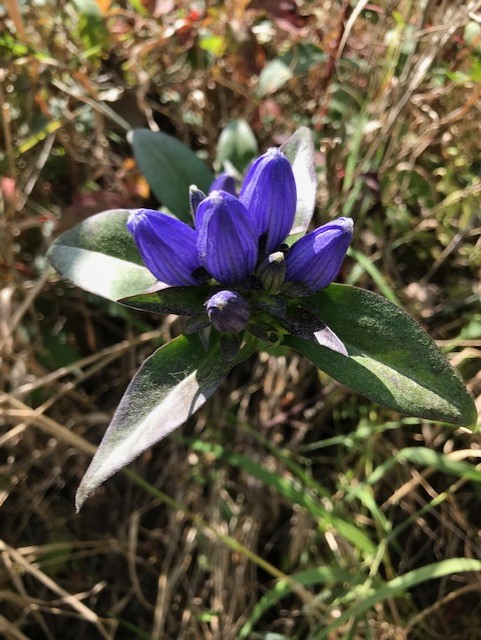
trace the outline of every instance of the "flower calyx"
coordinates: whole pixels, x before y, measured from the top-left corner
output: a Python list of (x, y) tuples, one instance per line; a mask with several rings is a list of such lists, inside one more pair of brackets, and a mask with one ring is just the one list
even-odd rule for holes
[(286, 263), (284, 253), (283, 251), (277, 251), (270, 254), (259, 266), (256, 273), (260, 280), (265, 291), (269, 294), (277, 294), (284, 283), (286, 274)]

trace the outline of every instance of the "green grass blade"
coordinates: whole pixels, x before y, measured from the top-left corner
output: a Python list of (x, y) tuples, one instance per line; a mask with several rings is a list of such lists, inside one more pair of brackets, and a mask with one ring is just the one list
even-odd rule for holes
[(389, 598), (395, 597), (419, 584), (438, 578), (457, 573), (472, 571), (481, 572), (481, 561), (469, 558), (450, 558), (415, 569), (403, 575), (399, 576), (379, 587), (372, 593), (348, 609), (331, 624), (321, 631), (320, 639), (330, 637), (330, 633), (344, 624), (352, 618), (358, 617), (379, 603)]
[(452, 460), (443, 454), (424, 447), (409, 447), (401, 450), (383, 464), (376, 468), (366, 481), (371, 485), (376, 484), (393, 466), (407, 462), (413, 463), (419, 466), (431, 467), (443, 473), (448, 473), (473, 482), (481, 482), (481, 471), (479, 471), (472, 465), (468, 463)]
[[(261, 598), (254, 608), (248, 619), (241, 629), (238, 636), (238, 640), (244, 640), (251, 637), (252, 631), (255, 625), (265, 612), (275, 605), (283, 598), (289, 595), (293, 592), (293, 585), (283, 580), (279, 580), (274, 587)], [(329, 567), (325, 566), (308, 569), (290, 576), (291, 580), (304, 586), (310, 586), (320, 584), (329, 584), (350, 583), (354, 581), (355, 577), (349, 571), (334, 567)]]
[(355, 525), (326, 510), (311, 494), (306, 492), (305, 488), (288, 476), (281, 477), (278, 473), (271, 472), (253, 460), (241, 454), (227, 452), (219, 445), (196, 440), (191, 443), (192, 448), (196, 451), (209, 454), (227, 461), (231, 465), (242, 469), (258, 479), (266, 485), (275, 489), (291, 503), (304, 507), (310, 514), (318, 520), (319, 527), (323, 530), (334, 527), (340, 535), (353, 544), (356, 548), (365, 553), (369, 554), (375, 552), (375, 546), (367, 535)]
[(392, 289), (386, 281), (383, 275), (374, 263), (370, 259), (360, 252), (351, 247), (348, 252), (349, 255), (355, 259), (360, 266), (374, 281), (382, 295), (383, 295), (393, 303), (400, 307), (402, 307), (401, 303)]

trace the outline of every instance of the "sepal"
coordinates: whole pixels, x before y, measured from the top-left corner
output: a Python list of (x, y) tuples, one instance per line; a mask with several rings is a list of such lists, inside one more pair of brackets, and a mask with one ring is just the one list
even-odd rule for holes
[(270, 254), (260, 265), (256, 274), (262, 282), (263, 287), (268, 294), (275, 294), (279, 292), (284, 282), (286, 274), (286, 265), (284, 253), (281, 251), (277, 251)]
[(219, 344), (221, 353), (226, 361), (226, 362), (230, 363), (234, 361), (237, 357), (239, 353), (240, 349), (240, 341), (238, 335), (234, 334), (222, 334), (219, 339)]
[(184, 332), (187, 335), (197, 333), (209, 327), (210, 327), (210, 322), (205, 312), (201, 312), (188, 318), (185, 323)]
[(200, 203), (206, 198), (206, 194), (202, 190), (198, 189), (196, 185), (191, 185), (189, 189), (189, 197), (191, 213), (193, 220), (195, 221), (197, 209)]

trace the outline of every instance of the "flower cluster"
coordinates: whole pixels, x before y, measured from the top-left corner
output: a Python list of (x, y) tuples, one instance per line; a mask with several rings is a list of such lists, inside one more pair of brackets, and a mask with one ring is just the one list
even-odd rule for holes
[(253, 162), (237, 197), (234, 180), (225, 174), (215, 180), (208, 195), (193, 187), (191, 191), (191, 204), (195, 222), (195, 229), (173, 217), (155, 210), (141, 209), (131, 212), (127, 224), (147, 268), (163, 283), (173, 286), (194, 286), (213, 278), (220, 287), (206, 303), (208, 315), (213, 326), (222, 332), (237, 332), (243, 329), (249, 318), (249, 306), (238, 292), (258, 287), (268, 294), (277, 294), (294, 282), (314, 292), (329, 285), (338, 273), (352, 237), (353, 221), (349, 218), (341, 218), (323, 225), (300, 239), (290, 248), (283, 244), (293, 226), (297, 201), (296, 184), (291, 164), (279, 149), (272, 148)]

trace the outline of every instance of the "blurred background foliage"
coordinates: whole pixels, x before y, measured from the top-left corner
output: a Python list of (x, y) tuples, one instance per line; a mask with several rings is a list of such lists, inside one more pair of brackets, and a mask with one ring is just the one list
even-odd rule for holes
[(0, 632), (9, 639), (175, 638), (190, 639), (481, 638), (479, 595), (481, 583), (469, 560), (480, 560), (480, 436), (381, 410), (329, 380), (294, 354), (254, 357), (236, 370), (211, 401), (187, 425), (104, 485), (77, 516), (73, 510), (74, 491), (134, 370), (153, 348), (181, 332), (181, 320), (131, 312), (71, 287), (52, 273), (43, 257), (52, 238), (98, 210), (161, 205), (138, 169), (126, 135), (131, 128), (144, 127), (176, 136), (218, 170), (227, 157), (239, 171), (257, 151), (283, 142), (299, 125), (314, 131), (319, 185), (315, 225), (342, 214), (354, 216), (356, 235), (340, 279), (382, 293), (416, 317), (460, 370), (481, 409), (481, 212), (481, 2), (470, 0), (323, 0), (253, 0), (190, 2), (167, 0), (6, 0), (0, 8), (0, 249), (1, 449)]

